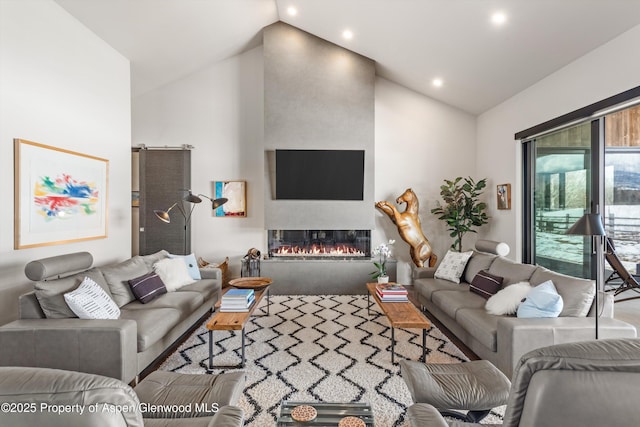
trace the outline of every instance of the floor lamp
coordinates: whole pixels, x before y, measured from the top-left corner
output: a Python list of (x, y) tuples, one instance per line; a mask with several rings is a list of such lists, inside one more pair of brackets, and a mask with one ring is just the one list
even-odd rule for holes
[[(155, 210), (153, 211), (157, 218), (166, 223), (170, 223), (171, 219), (169, 213), (176, 206), (184, 219), (184, 255), (187, 255), (187, 230), (190, 223), (193, 210), (197, 204), (202, 202), (201, 196), (211, 201), (213, 211), (214, 210), (223, 205), (229, 200), (225, 198), (212, 199), (207, 196), (202, 194), (194, 195), (192, 194), (191, 190), (185, 190), (189, 193), (181, 200), (174, 203), (166, 210)], [(191, 207), (188, 211), (184, 209), (183, 201), (190, 203)]]
[(595, 284), (596, 288), (595, 297), (595, 338), (598, 339), (598, 329), (599, 308), (598, 297), (603, 274), (604, 244), (604, 238), (606, 234), (603, 226), (601, 214), (597, 213), (585, 213), (582, 217), (567, 230), (565, 234), (570, 235), (574, 235), (591, 236), (593, 240), (596, 250), (596, 279)]

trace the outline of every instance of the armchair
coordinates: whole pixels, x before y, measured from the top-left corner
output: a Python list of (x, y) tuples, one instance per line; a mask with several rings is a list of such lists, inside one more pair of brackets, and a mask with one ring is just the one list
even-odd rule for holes
[[(547, 347), (535, 350), (524, 355), (516, 368), (509, 392), (503, 426), (512, 427), (556, 426), (571, 427), (597, 426), (622, 427), (640, 424), (640, 413), (637, 409), (637, 385), (640, 380), (640, 339), (611, 339), (605, 340), (578, 342)], [(407, 414), (412, 426), (429, 427), (468, 427), (481, 425), (446, 420), (435, 407), (427, 403), (417, 401), (414, 394), (415, 404), (410, 407)], [(450, 383), (457, 383), (457, 379), (453, 376)], [(468, 390), (469, 395), (473, 395), (474, 390)], [(477, 399), (485, 398), (479, 393)]]

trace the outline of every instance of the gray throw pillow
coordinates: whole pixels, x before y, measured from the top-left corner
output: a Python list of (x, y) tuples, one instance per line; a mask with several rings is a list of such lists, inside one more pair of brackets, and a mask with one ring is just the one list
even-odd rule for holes
[(169, 252), (165, 250), (161, 250), (157, 252), (152, 254), (146, 255), (141, 256), (141, 257), (145, 263), (148, 268), (148, 272), (152, 272), (153, 270), (153, 265), (157, 262), (164, 259), (169, 258)]
[(131, 290), (128, 281), (141, 276), (149, 272), (147, 266), (141, 256), (135, 256), (132, 258), (120, 263), (100, 268), (107, 282), (113, 298), (118, 307), (122, 307), (136, 299)]
[(542, 267), (538, 267), (531, 277), (531, 284), (535, 286), (550, 280), (553, 282), (558, 293), (562, 297), (563, 303), (563, 307), (559, 317), (586, 317), (592, 305), (595, 295), (595, 285), (593, 281), (586, 279), (577, 278), (554, 272)]
[(55, 280), (41, 281), (36, 282), (34, 288), (34, 292), (43, 311), (47, 318), (77, 318), (76, 314), (69, 308), (64, 298), (65, 293), (75, 290), (86, 277), (90, 278), (96, 283), (111, 297), (111, 294), (107, 283), (100, 270), (93, 268), (93, 269), (67, 277)]

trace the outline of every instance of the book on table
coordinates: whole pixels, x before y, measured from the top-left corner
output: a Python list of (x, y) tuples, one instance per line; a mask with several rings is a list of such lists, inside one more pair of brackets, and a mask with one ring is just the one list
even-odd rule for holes
[(408, 300), (408, 295), (399, 294), (395, 295), (383, 294), (378, 291), (376, 291), (376, 293), (379, 298), (382, 302), (407, 302)]
[(406, 288), (402, 285), (397, 283), (380, 283), (376, 285), (376, 289), (381, 293), (385, 295), (390, 294), (398, 294), (405, 295), (408, 293)]
[(253, 289), (229, 289), (222, 297), (220, 307), (220, 312), (239, 312), (248, 311), (255, 299), (255, 294)]

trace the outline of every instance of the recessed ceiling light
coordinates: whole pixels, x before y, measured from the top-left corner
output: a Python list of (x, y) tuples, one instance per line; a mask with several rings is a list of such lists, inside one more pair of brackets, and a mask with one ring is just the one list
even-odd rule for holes
[(351, 30), (347, 29), (345, 30), (344, 30), (342, 34), (344, 39), (350, 40), (352, 39), (354, 34), (353, 33)]
[(298, 12), (296, 8), (292, 6), (290, 7), (288, 7), (287, 12), (290, 16), (296, 16)]
[(493, 13), (491, 16), (491, 22), (497, 26), (501, 25), (505, 23), (507, 19), (507, 17), (505, 13), (501, 11), (500, 11)]
[(440, 78), (435, 78), (434, 80), (433, 78), (432, 84), (436, 87), (442, 87), (443, 85), (443, 80)]

